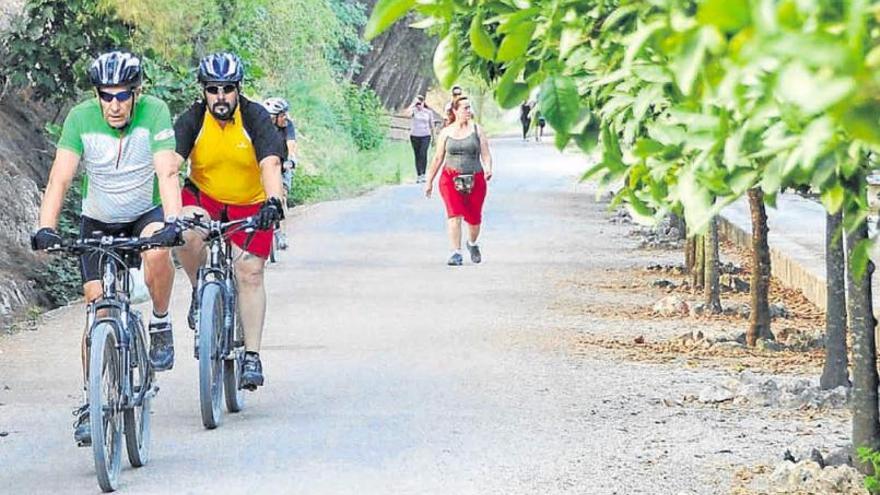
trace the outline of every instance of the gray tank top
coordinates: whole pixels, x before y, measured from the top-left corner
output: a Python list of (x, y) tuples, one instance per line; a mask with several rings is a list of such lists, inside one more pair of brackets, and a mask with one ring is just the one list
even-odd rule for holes
[(459, 139), (449, 136), (447, 138), (445, 148), (445, 167), (449, 168), (464, 174), (473, 174), (483, 171), (480, 158), (481, 146), (476, 124), (473, 133), (463, 138)]

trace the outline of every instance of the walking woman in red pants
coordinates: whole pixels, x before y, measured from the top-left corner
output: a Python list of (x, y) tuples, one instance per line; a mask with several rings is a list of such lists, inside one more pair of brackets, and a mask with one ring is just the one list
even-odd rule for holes
[(451, 251), (447, 264), (453, 266), (460, 266), (463, 262), (461, 248), (462, 220), (468, 224), (468, 235), (467, 246), (472, 263), (481, 263), (481, 253), (478, 243), (482, 220), (482, 209), (487, 190), (487, 182), (492, 178), (492, 161), (486, 136), (483, 132), (472, 120), (470, 103), (467, 97), (463, 96), (454, 100), (449, 111), (448, 118), (450, 122), (440, 133), (437, 140), (437, 149), (429, 170), (425, 188), (425, 196), (431, 198), (434, 179), (442, 167), (438, 186), (446, 207), (448, 232)]

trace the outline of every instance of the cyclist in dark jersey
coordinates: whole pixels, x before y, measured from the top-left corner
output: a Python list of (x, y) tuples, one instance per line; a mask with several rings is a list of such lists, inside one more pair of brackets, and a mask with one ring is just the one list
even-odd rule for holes
[[(176, 150), (182, 159), (189, 160), (189, 173), (182, 195), (185, 215), (199, 213), (216, 220), (235, 220), (255, 216), (261, 229), (251, 233), (240, 231), (230, 236), (235, 256), (236, 280), (240, 312), (246, 350), (241, 379), (242, 387), (253, 390), (264, 383), (261, 360), (259, 355), (265, 318), (266, 296), (264, 281), (264, 267), (272, 247), (272, 227), (283, 218), (281, 171), (281, 157), (285, 155), (282, 141), (272, 125), (264, 108), (241, 95), (243, 68), (240, 58), (230, 53), (215, 53), (201, 59), (198, 74), (204, 100), (197, 102), (177, 119), (174, 126), (177, 143)], [(186, 245), (178, 249), (177, 254), (193, 286), (193, 292), (188, 321), (191, 328), (195, 328), (197, 270), (203, 260), (205, 240), (197, 233), (191, 231), (184, 234)]]

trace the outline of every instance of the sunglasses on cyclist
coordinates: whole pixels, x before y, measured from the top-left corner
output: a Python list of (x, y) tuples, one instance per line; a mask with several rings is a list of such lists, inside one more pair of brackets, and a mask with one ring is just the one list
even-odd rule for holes
[(111, 93), (100, 90), (98, 90), (98, 95), (104, 102), (109, 103), (113, 101), (114, 99), (121, 103), (125, 102), (132, 98), (135, 94), (135, 90), (127, 90), (116, 93)]
[(210, 94), (215, 95), (219, 94), (221, 89), (224, 94), (228, 94), (232, 93), (237, 90), (237, 86), (233, 84), (229, 84), (225, 85), (208, 85), (204, 87), (205, 91)]

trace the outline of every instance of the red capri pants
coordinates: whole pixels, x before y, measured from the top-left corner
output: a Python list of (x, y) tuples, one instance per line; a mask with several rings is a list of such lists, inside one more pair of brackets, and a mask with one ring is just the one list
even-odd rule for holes
[(472, 190), (468, 195), (455, 190), (453, 178), (460, 173), (455, 170), (444, 167), (439, 180), (439, 190), (445, 204), (448, 218), (461, 216), (469, 225), (479, 225), (482, 221), (482, 208), (487, 192), (487, 187), (484, 172), (474, 173), (474, 185)]
[[(182, 206), (199, 206), (206, 210), (213, 220), (230, 221), (241, 219), (256, 215), (261, 208), (261, 204), (249, 205), (233, 205), (223, 203), (196, 189), (194, 185), (187, 183), (182, 190)], [(245, 251), (265, 259), (269, 257), (273, 240), (273, 230), (257, 230), (250, 234), (243, 231), (234, 232), (230, 236), (231, 242)]]

